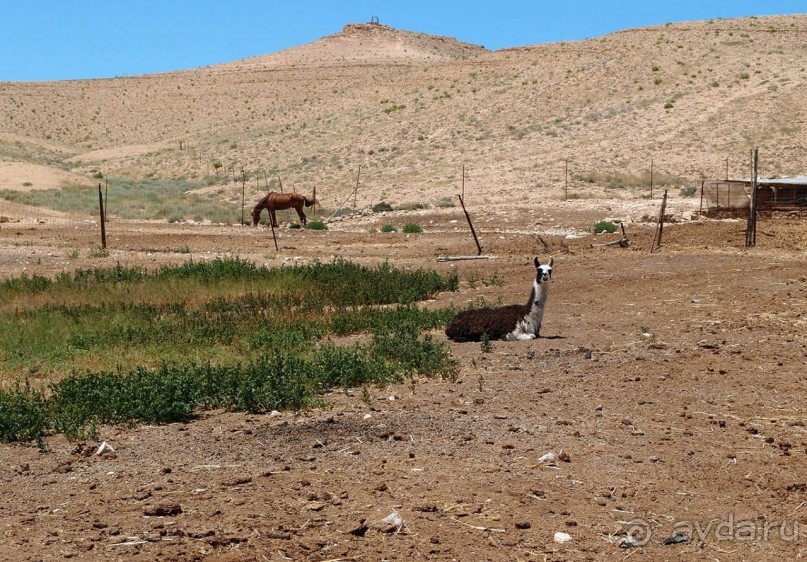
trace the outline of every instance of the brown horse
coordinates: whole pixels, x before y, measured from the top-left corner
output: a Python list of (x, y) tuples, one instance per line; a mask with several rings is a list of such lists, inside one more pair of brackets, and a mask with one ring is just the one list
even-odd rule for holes
[(309, 207), (318, 202), (314, 197), (308, 198), (303, 195), (296, 193), (287, 193), (269, 192), (266, 196), (261, 199), (254, 208), (252, 212), (253, 226), (257, 226), (260, 220), (261, 213), (264, 209), (268, 210), (272, 226), (277, 227), (278, 225), (275, 212), (279, 210), (295, 209), (303, 225), (307, 225), (307, 218), (303, 211), (303, 207)]

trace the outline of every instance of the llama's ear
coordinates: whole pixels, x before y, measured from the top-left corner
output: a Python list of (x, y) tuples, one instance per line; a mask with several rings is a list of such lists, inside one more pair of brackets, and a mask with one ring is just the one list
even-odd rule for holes
[(534, 264), (537, 270), (540, 266), (541, 265), (539, 260), (538, 257), (535, 257), (534, 260)]
[(550, 268), (553, 267), (554, 261), (553, 257), (550, 257), (549, 263), (548, 264)]

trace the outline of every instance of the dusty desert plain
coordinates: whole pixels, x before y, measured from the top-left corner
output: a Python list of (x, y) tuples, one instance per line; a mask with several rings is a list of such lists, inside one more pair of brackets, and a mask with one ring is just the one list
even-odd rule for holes
[[(241, 184), (216, 175), (241, 163), (309, 189), (316, 184), (331, 211), (350, 194), (358, 165), (364, 166), (359, 208), (387, 201), (396, 210), (347, 216), (322, 231), (290, 229), (294, 216), (282, 216), (276, 252), (270, 230), (183, 216), (173, 221), (109, 216), (106, 253), (99, 251), (99, 225), (94, 215), (11, 199), (0, 201), (0, 277), (7, 279), (121, 265), (150, 268), (233, 255), (270, 267), (344, 258), (358, 263), (457, 273), (460, 286), (420, 305), (429, 308), (485, 302), (526, 303), (534, 273), (533, 257), (554, 258), (553, 281), (540, 338), (521, 342), (451, 343), (439, 328), (429, 333), (458, 359), (459, 373), (450, 379), (417, 377), (403, 383), (327, 394), (322, 407), (261, 415), (201, 409), (182, 423), (102, 426), (92, 440), (71, 441), (49, 433), (41, 443), (0, 444), (0, 559), (33, 560), (797, 560), (807, 554), (807, 225), (799, 213), (760, 221), (756, 247), (745, 248), (745, 220), (698, 217), (699, 199), (685, 188), (725, 172), (748, 176), (747, 149), (760, 145), (767, 175), (805, 173), (805, 16), (685, 23), (626, 32), (574, 44), (538, 46), (493, 53), (452, 40), (358, 25), (310, 45), (221, 67), (156, 76), (41, 84), (0, 83), (1, 187), (24, 192), (79, 183), (91, 189), (99, 177), (199, 181), (196, 191), (229, 205), (241, 196)], [(661, 247), (651, 253), (662, 186), (651, 199), (645, 185), (605, 185), (643, 178), (649, 154), (662, 163), (671, 199)], [(454, 201), (461, 162), (470, 167), (465, 196), (487, 260), (438, 261), (437, 257), (477, 254), (464, 214)], [(610, 245), (621, 233), (592, 235), (592, 225), (601, 220), (624, 223), (630, 244)], [(572, 198), (565, 195), (563, 159), (573, 160)], [(419, 224), (423, 233), (402, 233), (405, 223)], [(95, 454), (104, 441), (114, 453)], [(48, 374), (25, 370), (18, 378)]]

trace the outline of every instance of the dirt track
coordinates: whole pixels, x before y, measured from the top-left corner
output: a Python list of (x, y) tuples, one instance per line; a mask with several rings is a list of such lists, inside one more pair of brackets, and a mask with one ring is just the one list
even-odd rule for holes
[[(12, 560), (108, 559), (165, 560), (378, 560), (382, 559), (529, 560), (605, 560), (630, 556), (632, 560), (793, 560), (807, 553), (807, 254), (804, 222), (762, 222), (758, 248), (742, 249), (742, 224), (729, 222), (687, 223), (666, 228), (664, 248), (650, 256), (651, 227), (629, 226), (632, 248), (591, 248), (616, 236), (567, 240), (562, 236), (544, 236), (549, 252), (533, 234), (520, 233), (493, 212), (480, 229), (486, 253), (500, 256), (497, 260), (437, 264), (437, 254), (474, 254), (469, 234), (439, 213), (418, 220), (435, 224), (422, 235), (367, 233), (367, 224), (344, 223), (329, 233), (281, 230), (281, 251), (276, 257), (267, 229), (121, 223), (110, 228), (111, 254), (106, 258), (70, 257), (71, 250), (95, 245), (95, 229), (3, 224), (0, 230), (0, 258), (4, 276), (126, 263), (159, 264), (231, 252), (268, 264), (341, 255), (352, 260), (459, 270), (461, 291), (439, 296), (437, 304), (479, 299), (521, 302), (528, 297), (533, 256), (555, 255), (555, 277), (541, 339), (528, 342), (495, 342), (489, 354), (477, 344), (451, 344), (463, 367), (457, 382), (429, 380), (371, 391), (371, 406), (365, 405), (360, 391), (327, 397), (328, 409), (272, 417), (207, 411), (188, 424), (102, 428), (100, 438), (114, 447), (117, 455), (95, 456), (98, 443), (72, 444), (57, 436), (47, 439), (48, 453), (27, 445), (0, 446), (2, 558)], [(630, 530), (642, 545), (625, 551), (616, 544)], [(688, 530), (688, 543), (663, 545), (675, 530)], [(402, 518), (400, 527), (388, 530), (382, 520), (394, 512)], [(558, 530), (572, 536), (565, 545), (552, 541)], [(574, 228), (575, 216), (556, 216), (558, 223)], [(559, 456), (555, 463), (538, 462), (549, 451)]]

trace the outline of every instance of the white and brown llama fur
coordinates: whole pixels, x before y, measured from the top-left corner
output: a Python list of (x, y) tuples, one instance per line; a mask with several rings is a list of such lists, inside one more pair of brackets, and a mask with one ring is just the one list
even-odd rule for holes
[(542, 322), (552, 278), (553, 258), (546, 264), (542, 265), (537, 256), (534, 261), (536, 272), (529, 301), (524, 305), (515, 304), (496, 308), (487, 308), (464, 311), (458, 314), (446, 329), (446, 335), (452, 340), (458, 342), (481, 341), (486, 333), (488, 339), (527, 340), (539, 337)]

